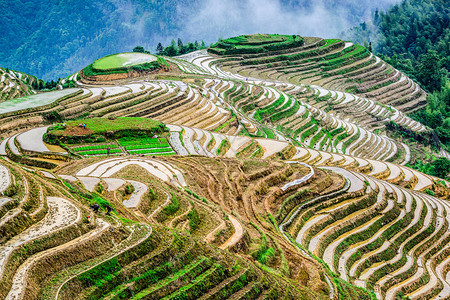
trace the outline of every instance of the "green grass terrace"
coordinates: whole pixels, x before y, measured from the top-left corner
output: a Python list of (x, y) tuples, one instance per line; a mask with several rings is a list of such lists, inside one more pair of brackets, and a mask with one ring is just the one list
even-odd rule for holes
[[(69, 136), (74, 135), (78, 132), (88, 131), (92, 134), (105, 134), (109, 132), (118, 132), (127, 130), (140, 132), (141, 131), (150, 131), (156, 133), (161, 133), (168, 130), (164, 124), (155, 120), (144, 118), (122, 117), (116, 119), (100, 118), (84, 119), (65, 122), (66, 126), (62, 124), (49, 128), (49, 133), (58, 136)], [(86, 128), (78, 126), (81, 124), (86, 124)]]
[(168, 132), (168, 128), (161, 122), (145, 118), (122, 117), (114, 119), (100, 118), (84, 119), (72, 121), (69, 121), (63, 124), (58, 124), (49, 128), (46, 135), (45, 140), (51, 143), (55, 143), (58, 139), (61, 142), (71, 144), (81, 144), (103, 142), (109, 140), (126, 136), (152, 136), (156, 134), (161, 134)]
[(84, 156), (89, 156), (108, 155), (108, 147), (109, 149), (109, 155), (171, 155), (176, 154), (166, 139), (168, 128), (161, 122), (145, 118), (139, 118), (124, 117), (113, 119), (103, 118), (83, 119), (74, 121), (70, 121), (64, 124), (58, 124), (49, 128), (44, 139), (48, 142), (54, 144), (62, 143), (74, 153)]
[(91, 76), (112, 74), (119, 73), (126, 73), (130, 71), (150, 71), (158, 69), (164, 66), (168, 66), (167, 62), (161, 57), (149, 54), (131, 52), (133, 53), (121, 53), (109, 55), (99, 59), (83, 69), (83, 74), (88, 77)]
[(75, 145), (77, 146), (71, 148), (72, 151), (77, 154), (84, 156), (101, 156), (108, 155), (108, 148), (110, 149), (109, 152), (110, 155), (117, 155), (124, 154), (117, 143), (112, 143), (91, 144), (79, 145)]
[(107, 56), (97, 60), (93, 64), (94, 68), (103, 70), (112, 69), (136, 65), (153, 62), (153, 61), (157, 61), (157, 57), (153, 55), (142, 53), (118, 53), (120, 54), (115, 54)]
[[(107, 142), (100, 141), (97, 143), (81, 144), (71, 145), (70, 148), (73, 153), (80, 155), (90, 157), (88, 156), (127, 155), (159, 155), (164, 156), (173, 155), (177, 154), (172, 148), (165, 137), (153, 137), (149, 136), (133, 137), (126, 136), (115, 140), (105, 141)], [(107, 152), (109, 147), (109, 153)]]
[(170, 145), (165, 137), (142, 137), (138, 138), (132, 137), (123, 137), (118, 140), (120, 146), (122, 146), (129, 154), (134, 155), (172, 155), (176, 154)]
[(242, 54), (261, 53), (271, 51), (280, 50), (302, 46), (304, 42), (303, 38), (297, 35), (260, 34), (256, 34), (252, 35), (245, 35), (229, 38), (218, 42), (207, 50), (211, 53), (221, 55)]

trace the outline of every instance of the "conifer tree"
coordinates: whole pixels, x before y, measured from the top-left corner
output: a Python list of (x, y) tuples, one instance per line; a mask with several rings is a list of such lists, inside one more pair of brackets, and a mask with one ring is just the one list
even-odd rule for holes
[(156, 48), (156, 52), (158, 55), (162, 55), (164, 51), (164, 49), (161, 43), (158, 43), (157, 47)]

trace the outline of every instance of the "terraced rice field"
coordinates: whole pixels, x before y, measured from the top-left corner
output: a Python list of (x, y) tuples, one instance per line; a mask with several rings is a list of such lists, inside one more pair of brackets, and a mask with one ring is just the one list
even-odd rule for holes
[(109, 154), (114, 155), (123, 153), (122, 151), (117, 144), (111, 143), (109, 144), (102, 144), (98, 145), (96, 144), (77, 146), (72, 148), (71, 150), (77, 154), (85, 156), (100, 155), (107, 155), (108, 153), (108, 148), (110, 149)]
[(337, 40), (328, 40), (316, 39), (312, 44), (301, 47), (284, 55), (277, 55), (269, 52), (259, 56), (243, 55), (244, 60), (237, 64), (232, 61), (222, 65), (228, 69), (250, 76), (261, 77), (262, 73), (273, 79), (289, 81), (293, 83), (301, 83), (312, 84), (338, 91), (351, 91), (374, 100), (400, 107), (402, 111), (409, 112), (418, 109), (423, 105), (425, 97), (424, 92), (416, 84), (400, 73), (389, 66), (360, 46)]
[(31, 95), (37, 93), (31, 88), (30, 84), (36, 80), (36, 78), (20, 72), (9, 70), (8, 73), (6, 69), (0, 68), (0, 101), (4, 102), (3, 101), (21, 97)]
[(46, 93), (27, 96), (25, 97), (17, 98), (0, 103), (0, 114), (8, 113), (26, 109), (33, 108), (50, 104), (62, 98), (67, 96), (76, 94), (76, 93), (81, 90), (73, 88), (75, 89), (68, 89)]
[[(352, 197), (343, 197), (338, 201), (317, 202), (311, 205), (306, 212), (291, 220), (290, 232), (297, 242), (325, 261), (333, 271), (339, 273), (344, 280), (352, 282), (359, 286), (374, 289), (378, 298), (392, 299), (400, 292), (413, 298), (425, 295), (436, 296), (442, 291), (443, 283), (436, 280), (436, 266), (443, 260), (436, 258), (446, 250), (447, 229), (448, 221), (445, 217), (446, 204), (438, 199), (419, 194), (364, 176), (352, 174), (356, 179), (351, 180), (350, 192), (357, 193)], [(314, 217), (304, 223), (300, 221), (314, 211)], [(426, 271), (423, 265), (428, 265)], [(362, 182), (368, 182), (367, 186)]]
[(119, 143), (127, 152), (131, 154), (158, 155), (171, 155), (175, 153), (166, 138), (123, 138), (119, 139)]
[[(271, 48), (269, 40), (278, 37), (259, 36), (232, 38), (233, 47), (223, 44), (221, 49), (235, 49), (249, 53), (230, 53), (226, 58), (203, 50), (167, 59), (176, 70), (171, 73), (118, 81), (92, 83), (83, 78), (78, 81), (80, 88), (62, 94), (47, 93), (54, 104), (29, 109), (19, 114), (4, 114), (1, 121), (0, 168), (0, 298), (16, 299), (398, 299), (405, 296), (414, 299), (446, 299), (450, 297), (449, 182), (422, 173), (404, 166), (418, 153), (447, 156), (444, 150), (437, 153), (388, 137), (387, 122), (392, 121), (419, 135), (427, 135), (429, 129), (405, 115), (423, 106), (425, 94), (414, 82), (361, 47), (338, 40), (307, 38), (286, 48)], [(66, 153), (53, 151), (42, 141), (53, 116), (58, 116), (71, 126), (86, 117), (88, 125), (85, 134), (102, 135), (101, 142), (62, 145), (71, 149)], [(111, 126), (127, 123), (117, 117), (135, 117), (136, 124), (153, 119), (164, 123), (168, 130), (156, 134), (113, 136), (121, 128)], [(88, 208), (91, 204), (99, 204), (99, 213)], [(125, 60), (113, 60), (108, 63), (124, 64)], [(112, 157), (105, 157), (108, 147)]]
[[(31, 191), (38, 182), (45, 182), (34, 197), (36, 213), (43, 221), (21, 232), (13, 220), (21, 217), (20, 210), (27, 210), (32, 198), (26, 198), (2, 218), (2, 230), (5, 224), (10, 224), (7, 238), (15, 248), (23, 244), (31, 246), (36, 239), (39, 243), (38, 253), (34, 255), (27, 252), (21, 254), (30, 257), (19, 267), (9, 260), (18, 251), (9, 246), (4, 249), (12, 253), (4, 256), (2, 280), (5, 284), (0, 291), (7, 298), (40, 295), (45, 298), (82, 296), (99, 298), (122, 297), (139, 299), (143, 297), (179, 297), (181, 292), (188, 299), (231, 296), (239, 298), (246, 295), (252, 298), (272, 294), (327, 299), (326, 295), (321, 294), (317, 280), (308, 281), (308, 288), (288, 284), (291, 288), (285, 289), (280, 287), (287, 284), (267, 270), (251, 263), (230, 252), (225, 252), (199, 240), (208, 239), (222, 248), (231, 248), (242, 240), (244, 232), (250, 232), (268, 240), (269, 245), (290, 259), (293, 251), (288, 243), (276, 244), (275, 231), (269, 233), (258, 233), (259, 227), (255, 222), (252, 226), (243, 219), (230, 216), (231, 221), (225, 219), (217, 204), (225, 190), (218, 190), (207, 205), (197, 193), (203, 195), (209, 185), (202, 183), (217, 162), (213, 159), (207, 160), (204, 171), (197, 176), (186, 168), (198, 168), (203, 158), (173, 159), (168, 160), (115, 158), (98, 162), (84, 160), (82, 164), (78, 163), (69, 164), (60, 169), (54, 178), (62, 178), (67, 181), (65, 185), (59, 185), (58, 181), (48, 181), (47, 177), (35, 177), (29, 174), (15, 178)], [(86, 178), (98, 179), (95, 189), (101, 184), (109, 187), (103, 196), (119, 213), (125, 206), (139, 223), (124, 226), (102, 213), (95, 214), (88, 227), (85, 222), (88, 211), (83, 204), (87, 202), (74, 190), (76, 185), (68, 182), (79, 180), (86, 190), (93, 190)], [(239, 161), (223, 161), (230, 169), (221, 175), (220, 182), (239, 166)], [(320, 269), (313, 261), (305, 261), (312, 276), (319, 278)], [(136, 188), (131, 195), (122, 194), (123, 187), (131, 184)], [(283, 164), (277, 163), (273, 166), (281, 172), (291, 172)], [(136, 166), (143, 168), (147, 174), (128, 173)], [(269, 167), (265, 162), (259, 167), (250, 161), (247, 168), (255, 169)], [(172, 227), (190, 231), (191, 235), (168, 230)], [(158, 273), (156, 279), (148, 280), (148, 269)], [(156, 197), (150, 203), (146, 195), (151, 188)], [(303, 166), (298, 166), (293, 175), (294, 179), (303, 172)], [(13, 174), (17, 174), (18, 169), (13, 165), (7, 164)], [(100, 280), (102, 284), (93, 289), (91, 284)], [(272, 259), (267, 264), (274, 266), (280, 263)], [(152, 218), (154, 225), (146, 225), (147, 218)], [(227, 199), (231, 202), (235, 196), (233, 191)], [(47, 236), (57, 237), (49, 244)], [(43, 263), (48, 265), (44, 271), (39, 271)], [(112, 278), (110, 271), (112, 267), (115, 271)], [(179, 189), (188, 187), (196, 191), (187, 190)], [(125, 287), (134, 286), (133, 292)], [(47, 202), (48, 212), (42, 204)], [(47, 196), (56, 193), (59, 197)], [(295, 266), (291, 271), (299, 272)], [(22, 284), (25, 277), (28, 284)], [(130, 175), (137, 180), (129, 180)], [(69, 194), (64, 189), (73, 190)], [(195, 214), (200, 219), (192, 219)], [(147, 255), (141, 256), (143, 250)]]

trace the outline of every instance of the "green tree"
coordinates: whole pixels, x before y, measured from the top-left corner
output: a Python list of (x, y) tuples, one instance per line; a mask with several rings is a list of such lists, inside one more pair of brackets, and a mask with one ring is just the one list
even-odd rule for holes
[(438, 54), (435, 50), (431, 50), (426, 53), (420, 56), (418, 62), (418, 67), (416, 73), (416, 77), (424, 86), (427, 90), (432, 91), (436, 91), (440, 89), (442, 85), (442, 77), (441, 64), (440, 59)]
[(437, 135), (443, 144), (444, 143), (449, 149), (450, 143), (450, 116), (443, 121), (443, 122), (441, 126), (437, 127), (435, 131)]
[(158, 55), (162, 55), (164, 51), (164, 49), (161, 43), (158, 43), (157, 47), (156, 48), (156, 52)]
[(442, 157), (439, 158), (432, 162), (433, 168), (433, 172), (435, 176), (439, 177), (444, 179), (448, 177), (450, 172), (450, 160), (446, 158)]
[[(440, 102), (444, 103), (446, 106), (450, 107), (450, 80), (446, 80), (446, 81), (445, 85), (443, 85), (440, 92), (438, 93), (437, 94), (437, 98), (438, 96)], [(446, 109), (449, 111), (450, 113), (450, 109)]]
[(180, 52), (182, 51), (183, 47), (183, 43), (181, 39), (182, 38), (178, 38), (177, 43), (179, 53)]
[(135, 46), (137, 47), (134, 47), (132, 51), (135, 52), (141, 53), (145, 53), (146, 52), (144, 48), (145, 47), (139, 46)]
[(178, 53), (177, 48), (172, 45), (167, 47), (164, 50), (164, 54), (167, 56), (176, 56)]
[(164, 53), (165, 51), (165, 55), (170, 56), (176, 56), (178, 53), (178, 51), (176, 43), (174, 39), (171, 40), (171, 45), (165, 48)]
[(192, 52), (196, 50), (197, 49), (193, 43), (189, 43), (187, 49), (186, 53)]

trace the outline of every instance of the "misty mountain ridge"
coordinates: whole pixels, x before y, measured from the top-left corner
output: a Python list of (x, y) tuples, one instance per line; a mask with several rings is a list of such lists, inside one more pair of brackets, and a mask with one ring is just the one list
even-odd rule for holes
[(0, 10), (2, 17), (0, 24), (4, 30), (0, 39), (1, 45), (8, 45), (0, 49), (0, 66), (7, 67), (34, 75), (47, 80), (66, 76), (78, 70), (92, 61), (108, 54), (129, 51), (136, 45), (141, 45), (153, 52), (158, 42), (168, 45), (172, 39), (181, 38), (184, 42), (204, 41), (208, 44), (214, 42), (219, 38), (243, 34), (273, 32), (308, 36), (339, 37), (339, 33), (366, 20), (375, 8), (384, 9), (390, 6), (396, 0), (385, 0), (376, 2), (351, 0), (341, 1), (304, 1), (282, 0), (278, 1), (234, 0), (221, 1), (217, 0), (159, 1), (131, 0), (56, 1), (44, 0), (38, 2), (23, 0), (10, 2), (0, 2)]

